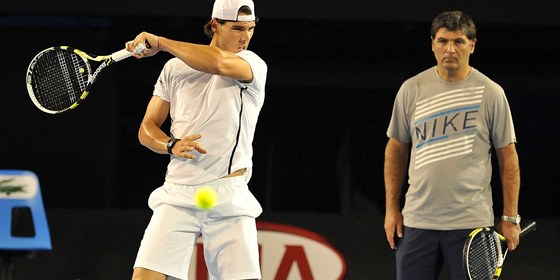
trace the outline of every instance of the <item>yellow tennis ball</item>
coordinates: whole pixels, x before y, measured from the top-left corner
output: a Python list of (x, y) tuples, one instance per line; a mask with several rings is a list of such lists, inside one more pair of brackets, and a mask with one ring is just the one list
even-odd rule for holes
[(215, 206), (217, 199), (217, 193), (212, 188), (208, 187), (201, 187), (196, 191), (195, 196), (195, 203), (198, 208), (205, 211), (210, 210)]
[(85, 71), (85, 69), (84, 68), (80, 68), (79, 71), (79, 72), (83, 74)]

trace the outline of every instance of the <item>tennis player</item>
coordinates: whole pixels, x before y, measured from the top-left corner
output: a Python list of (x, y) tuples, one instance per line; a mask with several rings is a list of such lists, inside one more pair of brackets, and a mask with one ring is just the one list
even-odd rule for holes
[[(491, 185), (491, 153), (494, 148), (498, 158), (503, 192), (503, 217), (499, 227), (501, 232), (508, 240), (508, 246), (511, 251), (519, 244), (520, 220), (518, 213), (518, 200), (520, 185), (519, 163), (515, 146), (516, 138), (510, 110), (505, 94), (501, 87), (469, 64), (470, 55), (474, 53), (477, 41), (475, 24), (468, 15), (460, 11), (442, 12), (433, 20), (431, 31), (431, 45), (437, 64), (404, 82), (397, 94), (387, 134), (389, 138), (386, 148), (384, 173), (385, 177), (386, 199), (385, 232), (390, 247), (396, 249), (397, 269), (397, 279), (436, 280), (446, 262), (453, 279), (465, 279), (462, 264), (462, 249), (468, 235), (475, 227), (493, 227), (494, 221)], [(400, 207), (401, 190), (408, 168), (409, 186), (402, 211)]]
[[(256, 219), (263, 210), (248, 188), (252, 167), (252, 143), (258, 117), (264, 101), (267, 65), (258, 55), (248, 49), (257, 22), (253, 0), (215, 0), (211, 19), (205, 26), (205, 32), (211, 39), (210, 45), (203, 45), (176, 41), (144, 32), (138, 35), (133, 42), (127, 44), (127, 49), (132, 50), (138, 43), (147, 42), (151, 48), (136, 57), (149, 57), (160, 51), (166, 51), (175, 57), (166, 63), (155, 85), (153, 96), (148, 105), (139, 132), (139, 139), (142, 144), (156, 153), (170, 155), (165, 182), (150, 195), (148, 203), (153, 215), (143, 237), (134, 266), (133, 279), (187, 279), (190, 261), (198, 237), (202, 235), (205, 259), (211, 279), (261, 279), (257, 238)], [(203, 186), (209, 186), (217, 192), (218, 197), (216, 206), (209, 211), (198, 210), (194, 203), (195, 190)], [(162, 131), (161, 126), (169, 116), (172, 122), (170, 132)]]

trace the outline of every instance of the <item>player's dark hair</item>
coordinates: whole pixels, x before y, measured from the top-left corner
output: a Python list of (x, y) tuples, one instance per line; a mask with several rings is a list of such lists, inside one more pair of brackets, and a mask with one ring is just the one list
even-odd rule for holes
[(447, 11), (441, 13), (433, 20), (431, 28), (431, 37), (434, 38), (437, 32), (441, 28), (445, 28), (451, 31), (461, 31), (470, 40), (476, 39), (476, 28), (474, 23), (472, 19), (465, 13), (461, 11)]
[[(205, 24), (204, 27), (204, 33), (205, 33), (207, 37), (211, 39), (213, 37), (214, 33), (212, 29), (212, 25), (211, 24), (212, 20), (211, 20)], [(251, 9), (247, 6), (242, 6), (239, 10), (238, 12), (244, 15), (252, 15), (252, 13)], [(216, 19), (217, 22), (221, 24), (223, 24), (229, 20)], [(255, 23), (259, 21), (258, 17), (255, 17)]]

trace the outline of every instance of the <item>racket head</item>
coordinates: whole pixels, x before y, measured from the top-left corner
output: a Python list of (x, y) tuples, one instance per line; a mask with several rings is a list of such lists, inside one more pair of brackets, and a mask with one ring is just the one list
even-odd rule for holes
[(473, 280), (486, 280), (493, 279), (496, 270), (501, 264), (503, 260), (502, 255), (502, 249), (500, 239), (498, 234), (489, 228), (477, 228), (471, 232), (465, 243), (463, 253), (463, 265), (467, 278)]
[(87, 57), (82, 56), (81, 52), (70, 47), (61, 46), (63, 47), (53, 47), (43, 50), (34, 57), (29, 65), (26, 76), (26, 84), (29, 95), (33, 103), (42, 111), (51, 114), (60, 113), (76, 107), (87, 95), (87, 88), (92, 82), (93, 78), (90, 64), (88, 62)]

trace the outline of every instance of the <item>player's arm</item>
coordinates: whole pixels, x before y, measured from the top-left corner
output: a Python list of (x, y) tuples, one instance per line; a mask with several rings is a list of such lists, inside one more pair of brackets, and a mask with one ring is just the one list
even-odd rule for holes
[(384, 226), (387, 240), (392, 249), (396, 249), (395, 239), (396, 240), (395, 234), (397, 234), (398, 238), (402, 238), (403, 232), (403, 218), (401, 213), (400, 198), (408, 164), (409, 144), (401, 142), (391, 137), (386, 145), (384, 167), (384, 173), (386, 200), (386, 209)]
[(253, 77), (252, 71), (249, 63), (232, 52), (222, 50), (217, 47), (176, 41), (160, 37), (160, 48), (180, 59), (194, 69), (202, 72), (229, 77), (242, 81), (252, 81)]
[(143, 32), (137, 36), (133, 42), (127, 43), (127, 49), (133, 49), (138, 43), (147, 41), (150, 46), (150, 49), (145, 50), (141, 56), (134, 54), (136, 57), (147, 56), (151, 56), (160, 51), (165, 51), (180, 59), (195, 70), (212, 74), (230, 77), (240, 81), (253, 81), (253, 74), (251, 68), (248, 62), (242, 59), (232, 52), (223, 50), (213, 46), (189, 43), (168, 39), (164, 37), (160, 37), (146, 32)]
[(159, 154), (166, 154), (167, 150), (166, 145), (170, 137), (166, 133), (161, 130), (161, 126), (167, 118), (170, 106), (169, 103), (158, 96), (153, 96), (148, 105), (143, 119), (141, 123), (138, 135), (139, 140), (142, 145)]
[[(514, 216), (518, 215), (518, 203), (520, 188), (520, 171), (517, 151), (514, 142), (504, 147), (497, 149), (496, 152), (500, 169), (500, 175), (503, 193), (503, 215), (510, 216)], [(520, 225), (515, 225), (509, 222), (501, 222), (498, 228), (499, 228), (502, 234), (508, 241), (508, 246), (509, 250), (514, 250), (517, 244), (519, 244)]]
[[(166, 133), (161, 130), (161, 126), (166, 119), (169, 113), (170, 103), (157, 96), (153, 96), (148, 105), (142, 122), (139, 130), (138, 137), (141, 144), (153, 151), (160, 154), (167, 154), (167, 144), (170, 138)], [(172, 151), (174, 155), (191, 159), (196, 157), (191, 153), (195, 150), (202, 154), (206, 154), (208, 152), (196, 141), (203, 137), (199, 134), (195, 134), (184, 137), (174, 145)]]

